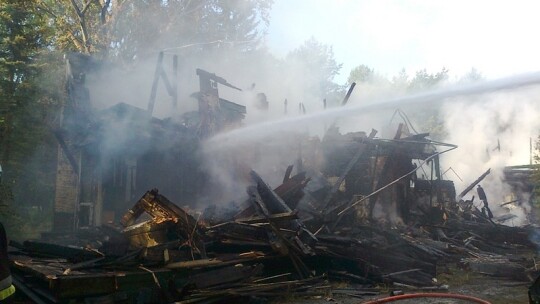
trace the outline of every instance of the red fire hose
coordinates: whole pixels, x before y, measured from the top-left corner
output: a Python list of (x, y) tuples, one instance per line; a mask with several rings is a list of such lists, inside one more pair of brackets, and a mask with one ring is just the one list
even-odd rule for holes
[(407, 294), (394, 296), (383, 298), (361, 303), (362, 304), (376, 304), (387, 303), (406, 299), (419, 298), (450, 298), (464, 300), (469, 301), (474, 303), (487, 304), (492, 304), (489, 302), (475, 297), (464, 295), (459, 294), (443, 293), (415, 293), (413, 294)]

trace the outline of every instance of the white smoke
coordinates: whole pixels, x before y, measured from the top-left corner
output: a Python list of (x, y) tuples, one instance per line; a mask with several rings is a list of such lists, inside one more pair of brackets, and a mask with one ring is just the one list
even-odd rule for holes
[[(458, 193), (491, 167), (491, 173), (480, 183), (485, 190), (491, 209), (496, 217), (508, 213), (518, 216), (513, 221), (514, 225), (527, 224), (526, 214), (530, 209), (528, 202), (523, 201), (519, 207), (510, 209), (502, 208), (500, 205), (513, 199), (512, 190), (504, 181), (503, 170), (505, 166), (530, 164), (530, 138), (536, 138), (540, 125), (538, 118), (540, 114), (539, 105), (540, 87), (530, 87), (510, 91), (493, 93), (475, 96), (455, 98), (445, 102), (440, 112), (444, 117), (444, 125), (448, 134), (446, 141), (458, 145), (458, 149), (443, 156), (442, 160), (443, 169), (452, 167), (463, 180), (454, 179)], [(478, 207), (483, 207), (474, 189), (464, 199), (469, 199), (475, 194), (475, 202)]]

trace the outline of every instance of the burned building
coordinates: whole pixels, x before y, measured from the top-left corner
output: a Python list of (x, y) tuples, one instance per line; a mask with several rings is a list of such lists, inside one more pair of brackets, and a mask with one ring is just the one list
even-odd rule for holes
[[(89, 93), (85, 86), (85, 74), (100, 64), (85, 56), (68, 56), (68, 101), (65, 106), (62, 126), (55, 131), (59, 146), (54, 230), (60, 232), (73, 231), (78, 233), (66, 246), (65, 232), (41, 240), (10, 244), (18, 250), (13, 254), (14, 282), (23, 293), (40, 303), (197, 303), (260, 301), (260, 297), (299, 296), (327, 296), (336, 290), (328, 281), (347, 281), (361, 284), (345, 291), (360, 297), (377, 295), (391, 288), (418, 290), (448, 290), (435, 279), (441, 266), (446, 270), (450, 263), (485, 274), (508, 278), (525, 277), (537, 272), (534, 259), (509, 257), (523, 248), (537, 250), (529, 239), (530, 228), (502, 226), (461, 198), (489, 174), (489, 170), (457, 196), (452, 181), (442, 179), (439, 156), (457, 146), (429, 140), (427, 133), (410, 133), (407, 121), (399, 125), (392, 138), (377, 138), (377, 131), (342, 133), (335, 125), (329, 128), (322, 139), (297, 130), (278, 135), (281, 141), (266, 138), (254, 148), (245, 143), (220, 156), (247, 173), (244, 177), (248, 183), (229, 205), (222, 204), (223, 195), (216, 200), (207, 199), (204, 212), (182, 207), (214, 190), (223, 194), (225, 189), (209, 184), (198, 148), (204, 139), (224, 130), (239, 126), (246, 112), (244, 107), (219, 97), (218, 84), (236, 88), (215, 74), (197, 69), (201, 90), (195, 96), (199, 104), (198, 111), (184, 114), (181, 121), (154, 118), (149, 111), (121, 103), (98, 112), (89, 105)], [(269, 155), (276, 159), (272, 173), (279, 179), (270, 183), (249, 166)], [(522, 177), (509, 174), (507, 178), (517, 180)], [(287, 140), (293, 141), (293, 145), (282, 144)], [(91, 229), (77, 228), (102, 225)]]
[(239, 126), (239, 123), (243, 120), (246, 113), (246, 108), (225, 99), (219, 97), (218, 84), (240, 91), (242, 90), (234, 86), (221, 77), (198, 68), (195, 73), (199, 76), (200, 92), (196, 93), (199, 109), (199, 122), (198, 133), (201, 138), (209, 137), (224, 129), (230, 129)]
[(333, 222), (337, 214), (340, 221), (344, 213), (354, 210), (360, 219), (366, 221), (377, 219), (390, 224), (402, 224), (420, 216), (427, 215), (441, 210), (455, 201), (455, 189), (452, 181), (442, 179), (440, 168), (439, 156), (442, 152), (436, 149), (441, 146), (452, 149), (457, 146), (432, 141), (427, 138), (428, 134), (410, 134), (406, 125), (401, 123), (393, 139), (375, 138), (377, 131), (373, 130), (369, 136), (362, 132), (358, 132), (343, 134), (334, 126), (329, 129), (322, 141), (322, 147), (326, 161), (322, 171), (329, 179), (332, 190), (323, 199), (323, 206)]
[[(54, 231), (72, 231), (78, 227), (99, 226), (104, 223), (117, 221), (144, 189), (158, 188), (176, 201), (187, 204), (195, 202), (198, 194), (204, 183), (204, 174), (201, 170), (200, 157), (198, 151), (200, 139), (224, 129), (239, 126), (246, 112), (246, 107), (219, 97), (218, 84), (238, 89), (219, 76), (199, 69), (195, 72), (200, 78), (200, 92), (194, 94), (199, 103), (199, 111), (184, 114), (182, 121), (170, 119), (159, 119), (151, 115), (155, 98), (154, 85), (148, 111), (128, 104), (120, 103), (102, 110), (95, 109), (90, 102), (90, 93), (85, 83), (86, 76), (100, 69), (101, 63), (89, 56), (72, 53), (66, 57), (66, 85), (67, 99), (62, 111), (62, 122), (55, 132), (58, 143), (58, 158), (54, 213)], [(156, 72), (159, 77), (164, 78), (163, 72)], [(167, 79), (167, 87), (170, 91), (172, 86)], [(163, 62), (158, 60), (158, 71)]]

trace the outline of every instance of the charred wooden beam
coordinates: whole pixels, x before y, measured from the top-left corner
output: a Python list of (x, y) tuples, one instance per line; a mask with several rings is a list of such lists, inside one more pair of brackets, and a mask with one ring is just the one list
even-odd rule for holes
[[(306, 245), (296, 236), (288, 237), (273, 223), (269, 221), (268, 223), (271, 230), (269, 233), (269, 239), (273, 249), (283, 255), (288, 255), (293, 265), (301, 278), (309, 277), (310, 273), (309, 269), (300, 258), (298, 254), (312, 254), (312, 250)], [(258, 187), (252, 186), (247, 188), (250, 196), (250, 200), (258, 211), (269, 220), (271, 215), (259, 192)], [(292, 220), (295, 231), (299, 231), (303, 228), (298, 220)], [(271, 191), (270, 187), (262, 187), (262, 189)], [(279, 198), (275, 193), (274, 193), (275, 197)]]
[(304, 191), (303, 190), (311, 179), (306, 177), (306, 172), (302, 172), (290, 178), (285, 182), (276, 188), (275, 187), (274, 191), (286, 204), (290, 209), (295, 209), (300, 201), (304, 195)]
[[(252, 170), (250, 173), (252, 177), (257, 184), (257, 191), (262, 201), (270, 214), (287, 213), (292, 212), (291, 208), (272, 190), (256, 172)], [(290, 221), (290, 228), (294, 231), (306, 236), (308, 240), (316, 241), (316, 237), (308, 230), (303, 225), (300, 220), (296, 219)]]
[[(252, 170), (250, 173), (251, 176), (257, 185), (257, 191), (260, 195), (269, 211), (269, 214), (283, 213), (292, 212), (291, 208), (282, 200), (256, 172)], [(299, 227), (299, 225), (296, 226)]]
[(53, 257), (60, 257), (68, 259), (75, 262), (80, 262), (103, 257), (103, 254), (96, 250), (91, 250), (86, 248), (74, 246), (67, 246), (39, 241), (32, 241), (28, 240), (23, 243), (23, 247), (26, 252), (37, 255)]
[[(304, 195), (305, 194), (303, 190), (307, 184), (311, 180), (305, 177), (306, 175), (304, 171), (292, 177), (288, 177), (286, 181), (282, 184), (273, 190), (285, 203), (291, 210), (296, 208), (297, 205)], [(237, 220), (243, 220), (249, 218), (253, 216), (255, 212), (255, 207), (251, 204), (246, 208), (233, 217)], [(290, 167), (292, 172), (292, 166), (288, 166)], [(277, 214), (282, 213), (278, 212)]]
[(491, 169), (489, 169), (485, 172), (471, 184), (467, 187), (458, 195), (457, 200), (458, 202), (463, 197), (479, 183), (488, 175), (489, 175)]
[(364, 153), (367, 147), (366, 143), (361, 143), (361, 144), (357, 151), (351, 160), (350, 160), (345, 169), (338, 179), (334, 184), (331, 189), (327, 194), (325, 199), (323, 202), (323, 209), (325, 213), (328, 209), (330, 203), (339, 189), (341, 185), (350, 171), (359, 160)]
[(294, 165), (289, 165), (286, 170), (283, 180), (282, 184), (283, 183), (285, 183), (290, 179), (292, 171), (294, 167)]
[(149, 101), (148, 108), (148, 112), (152, 115), (153, 111), (155, 105), (155, 101), (160, 77), (162, 72), (162, 68), (163, 56), (164, 56), (163, 52), (159, 52), (158, 58), (152, 86)]
[(350, 87), (345, 97), (342, 102), (342, 106), (346, 105), (356, 85), (356, 84), (357, 83), (353, 82)]
[(199, 252), (203, 256), (205, 256), (204, 244), (197, 228), (197, 222), (193, 217), (170, 201), (164, 196), (158, 193), (157, 188), (150, 191), (147, 191), (135, 205), (121, 218), (121, 223), (125, 228), (132, 224), (145, 212), (150, 215), (155, 223), (164, 223), (169, 221), (174, 222), (177, 227), (177, 231), (180, 236), (189, 241)]
[(259, 216), (247, 218), (241, 219), (243, 218), (236, 219), (236, 222), (239, 222), (251, 224), (262, 223), (271, 221), (272, 222), (276, 222), (277, 224), (284, 223), (294, 219), (298, 219), (298, 215), (297, 211), (292, 211), (294, 212), (286, 213), (274, 214), (267, 216)]
[(186, 230), (193, 230), (196, 226), (196, 220), (181, 208), (170, 201), (164, 196), (160, 194), (157, 189), (152, 189), (154, 190), (147, 191), (127, 213), (122, 217), (121, 224), (126, 227), (132, 224), (145, 212), (149, 214), (155, 221), (161, 221), (169, 219), (182, 224)]

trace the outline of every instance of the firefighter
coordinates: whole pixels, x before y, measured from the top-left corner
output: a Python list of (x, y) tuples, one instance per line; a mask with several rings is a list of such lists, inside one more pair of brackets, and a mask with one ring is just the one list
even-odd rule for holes
[(7, 249), (7, 238), (6, 233), (4, 227), (0, 221), (0, 303), (8, 303), (12, 300), (12, 296), (15, 292), (15, 288), (12, 283), (12, 279), (11, 274), (9, 267)]

